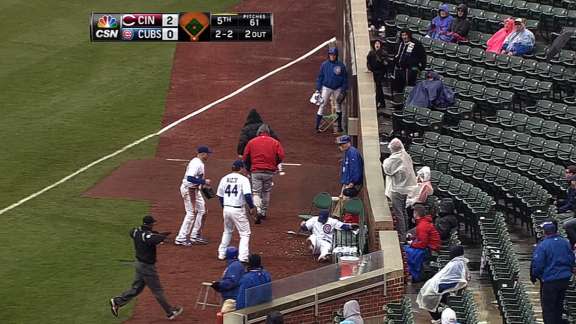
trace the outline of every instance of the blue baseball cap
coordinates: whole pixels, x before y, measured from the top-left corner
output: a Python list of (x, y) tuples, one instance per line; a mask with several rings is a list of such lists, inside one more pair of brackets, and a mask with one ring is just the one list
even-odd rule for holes
[(350, 143), (351, 141), (351, 139), (349, 135), (343, 135), (338, 137), (337, 136), (336, 142), (338, 145), (343, 144)]
[(239, 169), (244, 168), (244, 162), (241, 160), (235, 160), (232, 165), (234, 168), (238, 168)]
[(197, 152), (200, 153), (213, 153), (209, 148), (208, 146), (200, 146), (197, 148)]
[(330, 47), (328, 50), (328, 54), (331, 55), (338, 55), (338, 49), (335, 47)]
[(544, 233), (549, 234), (556, 233), (557, 231), (556, 225), (551, 221), (545, 221), (539, 226), (543, 229)]

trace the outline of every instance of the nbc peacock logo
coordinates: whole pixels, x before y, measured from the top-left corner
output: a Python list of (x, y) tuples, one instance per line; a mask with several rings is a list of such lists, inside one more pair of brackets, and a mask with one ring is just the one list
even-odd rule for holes
[(103, 15), (105, 16), (101, 16), (98, 20), (97, 25), (98, 28), (108, 28), (112, 29), (114, 28), (118, 28), (118, 26), (117, 19), (115, 18), (110, 15)]

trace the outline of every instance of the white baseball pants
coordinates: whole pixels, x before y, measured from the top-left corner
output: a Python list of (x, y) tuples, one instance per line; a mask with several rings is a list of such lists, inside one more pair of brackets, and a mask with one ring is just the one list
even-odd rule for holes
[(181, 241), (183, 242), (187, 240), (189, 235), (191, 239), (200, 237), (200, 234), (203, 218), (206, 212), (204, 199), (200, 190), (188, 188), (182, 184), (180, 189), (183, 200), (186, 213), (177, 237), (176, 236), (176, 241)]
[(237, 229), (240, 237), (239, 246), (239, 254), (238, 259), (243, 262), (247, 262), (249, 254), (249, 240), (251, 232), (249, 223), (244, 206), (243, 208), (239, 208), (224, 206), (223, 211), (223, 219), (224, 229), (221, 242), (218, 249), (218, 256), (220, 259), (224, 259), (226, 255), (226, 250), (231, 241), (234, 228)]
[(322, 259), (328, 255), (330, 255), (332, 250), (332, 243), (325, 240), (317, 238), (316, 235), (312, 234), (306, 239), (311, 243), (312, 247), (312, 252), (315, 256), (319, 254), (319, 260)]
[(323, 102), (319, 107), (317, 113), (317, 115), (324, 115), (327, 106), (328, 108), (330, 104), (330, 97), (333, 96), (336, 103), (336, 111), (338, 112), (342, 112), (342, 109), (341, 104), (337, 103), (336, 99), (339, 95), (341, 91), (338, 89), (334, 90), (323, 86), (321, 91), (322, 99), (323, 97)]

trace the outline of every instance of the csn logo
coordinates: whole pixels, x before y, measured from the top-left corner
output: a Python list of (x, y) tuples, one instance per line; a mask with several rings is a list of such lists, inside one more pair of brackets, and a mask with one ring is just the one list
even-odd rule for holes
[(119, 30), (117, 29), (119, 25), (117, 19), (110, 15), (104, 15), (98, 18), (96, 22), (95, 38), (100, 39), (114, 39), (118, 38), (119, 34)]

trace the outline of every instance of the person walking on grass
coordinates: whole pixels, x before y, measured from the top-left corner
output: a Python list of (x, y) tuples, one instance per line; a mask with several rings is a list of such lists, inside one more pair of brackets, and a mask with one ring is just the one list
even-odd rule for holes
[(136, 256), (135, 267), (135, 277), (131, 288), (119, 295), (110, 299), (110, 305), (112, 314), (118, 318), (120, 308), (128, 303), (135, 297), (139, 295), (147, 285), (166, 314), (167, 319), (172, 320), (179, 316), (183, 312), (183, 308), (179, 306), (174, 307), (166, 299), (156, 268), (156, 246), (164, 241), (170, 233), (169, 232), (159, 233), (153, 230), (156, 221), (153, 217), (148, 215), (143, 218), (143, 224), (139, 227), (135, 228), (130, 231), (130, 235), (133, 241)]

